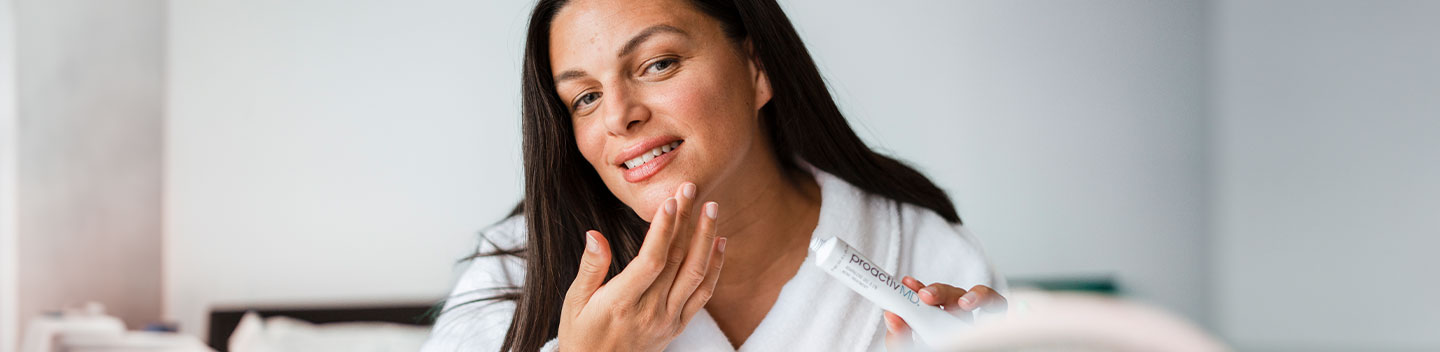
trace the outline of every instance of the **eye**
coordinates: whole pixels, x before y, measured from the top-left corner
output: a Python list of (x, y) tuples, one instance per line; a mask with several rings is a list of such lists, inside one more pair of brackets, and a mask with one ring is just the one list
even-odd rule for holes
[(592, 103), (599, 98), (601, 94), (598, 92), (592, 92), (581, 95), (574, 102), (572, 106), (573, 110), (578, 110)]
[(662, 73), (671, 69), (677, 64), (678, 64), (678, 60), (674, 58), (667, 58), (656, 61), (648, 66), (645, 73), (649, 74), (656, 73)]

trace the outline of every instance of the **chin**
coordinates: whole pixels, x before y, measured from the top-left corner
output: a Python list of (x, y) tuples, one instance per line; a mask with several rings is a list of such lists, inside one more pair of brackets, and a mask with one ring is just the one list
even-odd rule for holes
[(681, 182), (677, 180), (670, 180), (658, 181), (654, 182), (648, 182), (642, 185), (634, 185), (630, 191), (632, 195), (620, 199), (628, 206), (641, 218), (648, 222), (652, 221), (652, 217), (667, 198), (673, 197)]
[[(611, 191), (638, 216), (648, 222), (652, 221), (653, 216), (666, 199), (676, 195), (681, 184), (688, 182), (696, 183), (698, 187), (703, 187), (701, 174), (706, 173), (696, 169), (696, 165), (691, 164), (688, 160), (676, 160), (658, 173), (640, 183), (631, 183), (624, 180), (622, 175), (611, 180), (619, 187), (611, 187)], [(699, 193), (703, 193), (704, 189), (699, 189)]]

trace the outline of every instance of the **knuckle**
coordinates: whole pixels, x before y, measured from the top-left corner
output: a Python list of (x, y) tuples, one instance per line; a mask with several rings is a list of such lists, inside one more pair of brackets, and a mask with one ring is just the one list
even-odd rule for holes
[(673, 253), (666, 259), (666, 265), (672, 267), (680, 265), (684, 260), (683, 253)]
[(710, 289), (704, 289), (696, 291), (694, 295), (694, 299), (698, 300), (699, 304), (703, 305), (709, 301), (713, 296), (713, 291)]
[(614, 316), (618, 316), (622, 317), (631, 315), (635, 312), (636, 306), (629, 304), (616, 304), (609, 307), (610, 313)]
[(684, 271), (688, 277), (686, 281), (693, 284), (697, 284), (703, 280), (707, 273), (706, 267), (696, 265), (692, 265)]
[(653, 302), (653, 300), (647, 300), (644, 302), (636, 304), (635, 313), (643, 319), (647, 319), (651, 321), (655, 318), (657, 314), (657, 310), (654, 303), (645, 303), (648, 302)]
[(663, 262), (652, 259), (640, 259), (633, 262), (629, 265), (640, 271), (653, 274), (661, 272), (663, 270), (664, 266)]
[(931, 290), (943, 297), (947, 295), (954, 294), (964, 294), (963, 290), (957, 290), (960, 292), (956, 292), (954, 288), (947, 285), (942, 284), (938, 283), (934, 283), (924, 287)]
[(581, 266), (580, 270), (583, 274), (592, 275), (597, 275), (606, 273), (606, 268), (595, 262), (586, 260)]

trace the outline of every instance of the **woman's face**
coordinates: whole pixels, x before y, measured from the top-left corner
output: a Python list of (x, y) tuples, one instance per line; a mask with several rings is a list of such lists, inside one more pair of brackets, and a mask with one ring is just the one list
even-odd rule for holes
[(632, 1), (604, 0), (579, 0), (571, 2), (558, 12), (551, 25), (550, 56), (558, 97), (569, 106), (577, 144), (582, 154), (614, 194), (647, 221), (662, 201), (671, 196), (682, 182), (689, 181), (700, 185), (701, 197), (723, 184), (736, 184), (737, 178), (749, 177), (743, 171), (746, 166), (768, 159), (770, 151), (757, 118), (758, 110), (770, 97), (769, 85), (763, 73), (757, 70), (743, 44), (738, 45), (725, 36), (719, 22), (696, 10), (683, 1), (648, 0)]

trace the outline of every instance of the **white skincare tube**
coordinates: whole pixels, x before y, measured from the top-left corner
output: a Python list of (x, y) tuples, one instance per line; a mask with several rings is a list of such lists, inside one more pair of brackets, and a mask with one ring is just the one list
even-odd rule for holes
[(853, 290), (885, 310), (892, 312), (904, 319), (921, 341), (932, 342), (945, 341), (945, 337), (960, 332), (971, 325), (939, 307), (927, 305), (921, 302), (917, 292), (903, 285), (900, 278), (892, 275), (861, 254), (842, 240), (833, 237), (812, 239), (809, 248), (815, 259), (815, 264)]

